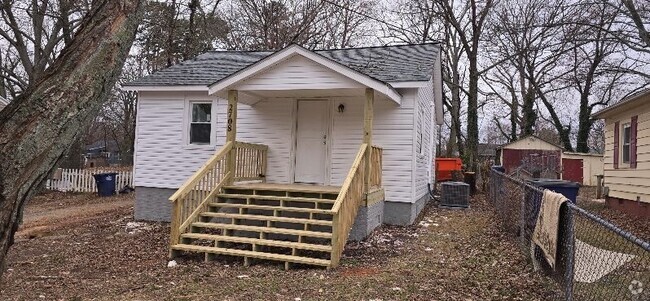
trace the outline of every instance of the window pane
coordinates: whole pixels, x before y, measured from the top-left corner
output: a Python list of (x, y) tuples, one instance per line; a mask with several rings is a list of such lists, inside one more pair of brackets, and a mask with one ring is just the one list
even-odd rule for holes
[(211, 125), (209, 124), (191, 124), (190, 131), (190, 143), (193, 144), (208, 144), (210, 143), (210, 139)]
[(623, 136), (623, 140), (624, 144), (629, 144), (631, 136), (630, 133), (631, 135), (630, 127), (628, 126), (624, 128)]
[(211, 120), (211, 104), (193, 104), (192, 113), (192, 122), (210, 122)]
[(625, 163), (629, 163), (630, 159), (630, 145), (628, 144), (624, 145), (623, 144), (622, 152), (623, 162)]

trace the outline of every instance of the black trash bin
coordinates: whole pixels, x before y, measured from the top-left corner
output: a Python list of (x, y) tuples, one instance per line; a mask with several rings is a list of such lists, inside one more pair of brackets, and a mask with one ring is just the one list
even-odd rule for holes
[(505, 173), (505, 168), (503, 166), (499, 165), (495, 165), (491, 167), (491, 169), (502, 173)]
[(116, 178), (117, 173), (102, 173), (100, 174), (95, 174), (93, 175), (95, 179), (98, 191), (98, 195), (103, 197), (106, 196), (113, 196), (116, 192), (115, 188)]
[(573, 203), (576, 204), (578, 192), (579, 192), (580, 184), (573, 182), (564, 180), (554, 179), (549, 179), (539, 178), (535, 179), (529, 180), (529, 183), (534, 186), (544, 189), (548, 189), (554, 191), (563, 195)]
[[(558, 254), (555, 272), (542, 260), (540, 260), (543, 268), (558, 277), (562, 277), (564, 274), (566, 258), (565, 242), (571, 238), (566, 235), (570, 235), (568, 228), (561, 226), (566, 223), (570, 210), (567, 206), (561, 206), (559, 220), (560, 226), (558, 229), (557, 254)], [(572, 203), (576, 204), (578, 192), (580, 187), (580, 183), (557, 179), (552, 179), (539, 178), (528, 180), (528, 183), (543, 190), (546, 189), (554, 191), (563, 195)], [(524, 213), (526, 221), (527, 230), (529, 235), (533, 232), (539, 212), (543, 195), (528, 190), (527, 196), (528, 204), (525, 206), (529, 209)], [(540, 247), (535, 247), (535, 254), (538, 259), (544, 258)], [(528, 235), (526, 239), (532, 239)]]

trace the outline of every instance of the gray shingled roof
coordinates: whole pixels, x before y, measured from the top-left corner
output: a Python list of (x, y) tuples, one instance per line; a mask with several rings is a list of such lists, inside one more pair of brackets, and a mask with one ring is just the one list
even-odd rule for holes
[[(352, 69), (384, 82), (425, 81), (430, 80), (433, 70), (434, 58), (438, 55), (439, 45), (434, 43), (427, 44), (405, 45), (325, 50), (317, 50), (316, 53), (342, 64)], [(192, 60), (185, 61), (129, 83), (125, 86), (174, 86), (193, 85), (208, 86), (274, 53), (270, 51), (211, 51), (200, 55)]]

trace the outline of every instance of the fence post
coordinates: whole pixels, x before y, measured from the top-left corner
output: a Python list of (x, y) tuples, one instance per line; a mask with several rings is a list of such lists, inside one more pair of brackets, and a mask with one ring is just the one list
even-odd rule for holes
[(519, 231), (521, 247), (524, 248), (526, 247), (526, 242), (525, 238), (526, 234), (526, 201), (527, 189), (526, 185), (522, 183), (521, 186), (521, 191), (522, 195), (520, 199), (520, 218), (519, 223), (520, 231)]
[(573, 301), (573, 291), (574, 269), (574, 241), (575, 243), (574, 235), (575, 233), (573, 217), (573, 209), (571, 204), (566, 204), (567, 208), (566, 225), (567, 229), (566, 233), (567, 239), (566, 248), (566, 252), (567, 256), (565, 264), (565, 300), (569, 301)]

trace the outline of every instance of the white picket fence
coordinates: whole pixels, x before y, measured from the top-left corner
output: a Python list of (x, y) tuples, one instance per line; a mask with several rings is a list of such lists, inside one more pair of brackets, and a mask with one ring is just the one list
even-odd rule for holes
[(127, 185), (133, 188), (133, 175), (132, 171), (119, 171), (107, 169), (94, 169), (90, 170), (86, 169), (61, 169), (56, 173), (61, 173), (52, 179), (48, 179), (46, 185), (46, 189), (68, 192), (97, 192), (97, 187), (93, 175), (101, 173), (117, 173), (116, 180), (116, 191), (118, 191)]

